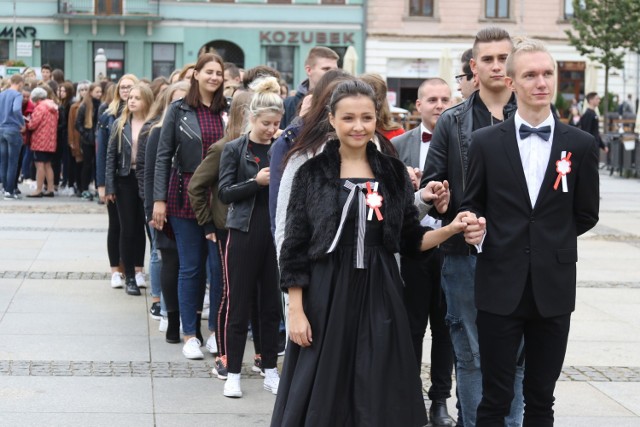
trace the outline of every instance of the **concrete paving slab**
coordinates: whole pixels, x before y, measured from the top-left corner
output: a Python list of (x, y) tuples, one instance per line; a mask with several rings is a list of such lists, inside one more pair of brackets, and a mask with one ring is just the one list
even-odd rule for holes
[(173, 427), (196, 426), (206, 425), (215, 426), (252, 427), (261, 426), (259, 427), (270, 426), (271, 414), (222, 414), (216, 413), (212, 414), (208, 413), (206, 414), (157, 414), (155, 427)]
[(593, 340), (577, 341), (570, 338), (564, 363), (565, 366), (620, 366), (624, 367), (629, 366), (640, 366), (640, 344), (637, 342), (626, 342), (622, 341), (616, 342), (606, 341), (602, 342)]
[[(240, 400), (223, 397), (224, 381), (216, 379), (188, 378), (154, 378), (153, 382), (154, 388), (154, 399), (156, 414), (198, 414), (202, 413), (231, 414), (262, 414), (270, 416), (272, 412), (276, 396), (263, 389), (263, 381), (258, 379), (242, 379), (241, 384), (244, 395)], [(198, 394), (186, 393), (176, 393), (176, 390), (192, 390)]]
[(555, 391), (556, 403), (554, 409), (557, 417), (571, 416), (588, 417), (620, 417), (633, 416), (634, 414), (622, 405), (611, 398), (594, 386), (593, 383), (583, 382), (558, 382)]
[[(638, 308), (638, 313), (640, 316), (640, 289), (617, 289), (595, 288), (579, 288), (577, 291), (577, 299), (579, 303), (584, 302), (595, 307), (599, 307), (605, 304), (620, 304), (624, 305), (635, 304)], [(631, 265), (636, 265), (635, 263)]]
[[(0, 259), (0, 271), (28, 271), (33, 264), (33, 260), (22, 260), (4, 259)], [(0, 239), (2, 238), (0, 235)]]
[(569, 339), (579, 341), (583, 340), (606, 341), (617, 341), (624, 342), (631, 341), (640, 342), (640, 328), (621, 321), (589, 320), (571, 322)]
[(640, 416), (640, 383), (617, 383), (613, 382), (609, 383), (594, 383), (592, 385), (605, 394), (616, 401), (630, 411), (633, 412), (635, 416)]
[(86, 316), (84, 322), (80, 320), (77, 313), (57, 313), (53, 312), (36, 314), (30, 313), (13, 313), (9, 310), (0, 323), (0, 335), (41, 335), (45, 327), (48, 333), (55, 331), (57, 335), (80, 336), (107, 336), (111, 335), (132, 336), (147, 336), (147, 326), (144, 320), (145, 313), (118, 313), (117, 316), (111, 313), (93, 313), (90, 317)]
[[(17, 248), (0, 248), (0, 258), (7, 260), (18, 261), (29, 261), (34, 259), (38, 257), (42, 250), (43, 249), (39, 247), (33, 248)], [(34, 241), (39, 243), (39, 241)]]
[(58, 412), (20, 413), (4, 412), (0, 421), (0, 427), (32, 427), (53, 426), (76, 427), (129, 427), (133, 426), (140, 427), (150, 427), (154, 426), (154, 418), (152, 413), (124, 413), (62, 413)]
[(144, 335), (136, 336), (113, 333), (117, 335), (101, 335), (99, 329), (95, 329), (90, 335), (68, 335), (54, 334), (46, 324), (46, 319), (41, 319), (41, 335), (0, 335), (1, 346), (0, 347), (0, 360), (61, 360), (84, 361), (150, 361), (148, 338)]
[(41, 249), (46, 241), (42, 240), (35, 240), (13, 239), (4, 239), (0, 241), (0, 249), (4, 250), (6, 249), (10, 249), (14, 250), (19, 249)]
[(18, 289), (21, 286), (23, 279), (0, 279), (0, 319), (6, 310), (7, 312), (9, 305), (13, 300)]
[(555, 425), (561, 427), (640, 427), (640, 420), (635, 417), (599, 417), (595, 418), (589, 417), (571, 417), (555, 416)]
[(43, 412), (64, 413), (101, 413), (107, 418), (109, 413), (152, 413), (151, 384), (151, 378), (132, 378), (58, 377), (11, 376), (3, 377), (0, 383), (0, 413), (39, 413)]
[(578, 249), (579, 261), (577, 264), (577, 280), (580, 281), (623, 282), (638, 282), (638, 273), (632, 269), (628, 268), (628, 266), (637, 264), (640, 259), (640, 249), (623, 242), (616, 242), (596, 240), (580, 240), (578, 244)]

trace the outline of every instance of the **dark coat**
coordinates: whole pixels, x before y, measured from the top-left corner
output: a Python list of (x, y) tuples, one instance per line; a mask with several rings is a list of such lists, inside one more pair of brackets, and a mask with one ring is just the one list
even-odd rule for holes
[[(518, 147), (514, 119), (510, 118), (501, 124), (475, 131), (469, 153), (468, 184), (461, 210), (469, 210), (487, 219), (487, 232), (482, 249), (477, 259), (475, 285), (475, 301), (477, 309), (503, 316), (513, 313), (521, 300), (529, 274), (536, 306), (543, 317), (552, 317), (570, 313), (575, 308), (576, 283), (577, 237), (593, 227), (598, 221), (599, 199), (599, 183), (597, 149), (592, 136), (556, 120), (550, 157), (537, 200), (532, 208)], [(562, 151), (571, 152), (571, 171), (567, 176), (568, 192), (563, 192), (561, 185), (554, 191), (554, 184), (557, 178), (556, 161), (560, 160)]]
[[(309, 283), (310, 263), (325, 256), (337, 231), (341, 213), (339, 193), (343, 190), (340, 181), (340, 166), (339, 141), (333, 140), (326, 144), (324, 151), (301, 166), (295, 176), (287, 212), (286, 230), (280, 257), (281, 277), (281, 286), (283, 290), (295, 286), (306, 287)], [(381, 153), (376, 148), (374, 144), (370, 142), (367, 147), (367, 155), (370, 166), (379, 185), (379, 190), (384, 199), (382, 208), (383, 222), (383, 244), (386, 250), (392, 253), (413, 254), (419, 252), (422, 238), (427, 229), (419, 225), (417, 208), (413, 205), (414, 193), (405, 165), (397, 159)]]

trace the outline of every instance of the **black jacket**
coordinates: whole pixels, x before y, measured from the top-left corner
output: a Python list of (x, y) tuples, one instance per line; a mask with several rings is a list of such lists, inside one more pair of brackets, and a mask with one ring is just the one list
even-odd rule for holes
[(183, 98), (175, 101), (168, 107), (162, 127), (158, 144), (154, 182), (154, 201), (166, 201), (170, 174), (172, 167), (181, 172), (192, 173), (196, 170), (203, 158), (203, 144), (201, 131), (195, 110), (186, 103)]
[(254, 180), (260, 168), (249, 148), (249, 136), (246, 134), (226, 144), (221, 156), (218, 186), (218, 197), (223, 203), (230, 204), (226, 222), (227, 228), (248, 232), (256, 194), (262, 187)]
[(577, 126), (582, 130), (592, 135), (595, 139), (597, 146), (604, 150), (605, 145), (601, 137), (599, 129), (599, 119), (595, 111), (588, 107), (582, 116)]
[[(468, 152), (471, 141), (471, 135), (473, 131), (473, 108), (475, 100), (479, 92), (475, 91), (466, 101), (447, 110), (440, 116), (435, 127), (421, 183), (422, 188), (430, 181), (440, 181), (448, 180), (451, 193), (450, 203), (446, 214), (441, 216), (433, 208), (431, 215), (443, 217), (443, 225), (450, 223), (457, 213), (460, 206), (467, 183)], [(466, 244), (462, 234), (457, 234), (440, 245), (445, 254), (467, 255), (471, 254), (470, 246)], [(505, 120), (514, 115), (517, 108), (514, 96), (503, 110)]]
[(297, 117), (297, 112), (298, 106), (309, 90), (309, 83), (308, 79), (300, 84), (297, 90), (295, 95), (287, 97), (284, 101), (284, 113), (280, 123), (280, 129), (284, 129), (291, 124), (294, 118)]
[(93, 105), (93, 118), (92, 122), (93, 126), (89, 129), (84, 127), (86, 112), (86, 106), (83, 102), (79, 108), (76, 120), (75, 126), (76, 130), (80, 133), (81, 139), (81, 144), (95, 145), (96, 132), (98, 125), (98, 110), (100, 106), (100, 101), (98, 100), (92, 99)]
[[(140, 130), (140, 134), (138, 139), (136, 159), (136, 166), (135, 170), (138, 186), (139, 195), (142, 200), (145, 200), (145, 193), (153, 200), (153, 189), (149, 190), (145, 190), (145, 178), (146, 156), (146, 151), (150, 134), (151, 127), (157, 123), (157, 117), (146, 122)], [(155, 159), (155, 152), (154, 157)]]
[[(279, 261), (281, 269), (281, 286), (284, 290), (295, 286), (306, 287), (309, 283), (310, 265), (312, 261), (325, 257), (338, 228), (341, 212), (339, 196), (342, 187), (340, 183), (340, 166), (339, 141), (333, 140), (327, 143), (323, 152), (304, 163), (296, 173), (287, 210), (286, 230)], [(419, 225), (417, 208), (413, 205), (414, 193), (405, 165), (399, 160), (378, 151), (371, 141), (367, 147), (367, 157), (384, 199), (382, 208), (383, 222), (383, 245), (387, 251), (407, 255), (418, 253), (423, 235), (427, 229)]]
[(126, 177), (131, 173), (132, 166), (131, 162), (132, 150), (132, 133), (130, 121), (127, 121), (122, 130), (121, 135), (116, 131), (117, 121), (113, 125), (107, 149), (106, 166), (105, 194), (115, 194), (116, 187), (115, 182), (115, 176)]

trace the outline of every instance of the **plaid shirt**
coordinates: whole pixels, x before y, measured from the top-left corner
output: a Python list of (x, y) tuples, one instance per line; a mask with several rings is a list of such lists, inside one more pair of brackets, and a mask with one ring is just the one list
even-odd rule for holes
[[(171, 171), (169, 183), (167, 199), (167, 215), (187, 219), (195, 219), (196, 215), (191, 207), (187, 190), (189, 183), (193, 173), (179, 173), (174, 167)], [(213, 113), (205, 106), (201, 105), (195, 109), (202, 136), (202, 159), (204, 159), (209, 148), (212, 144), (220, 140), (224, 135), (224, 125), (221, 115)]]

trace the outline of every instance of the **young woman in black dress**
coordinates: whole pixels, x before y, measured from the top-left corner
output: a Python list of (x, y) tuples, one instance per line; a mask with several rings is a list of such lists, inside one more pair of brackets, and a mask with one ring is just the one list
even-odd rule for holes
[(402, 282), (393, 253), (413, 253), (430, 249), (465, 228), (464, 214), (459, 214), (451, 224), (438, 230), (430, 230), (420, 226), (411, 183), (405, 167), (400, 161), (378, 151), (372, 141), (376, 126), (376, 101), (372, 87), (359, 80), (341, 82), (334, 91), (329, 104), (329, 120), (338, 138), (328, 142), (323, 152), (302, 165), (296, 174), (288, 207), (285, 236), (280, 257), (282, 290), (290, 292), (289, 321), (291, 342), (287, 349), (271, 426), (425, 426), (427, 420), (402, 294)]

